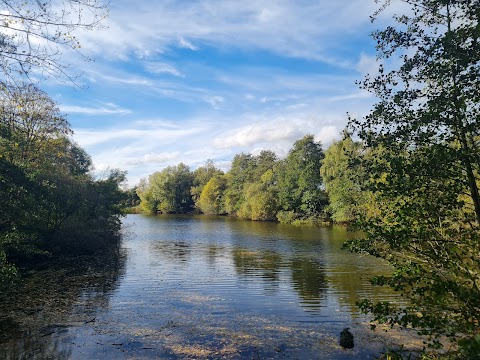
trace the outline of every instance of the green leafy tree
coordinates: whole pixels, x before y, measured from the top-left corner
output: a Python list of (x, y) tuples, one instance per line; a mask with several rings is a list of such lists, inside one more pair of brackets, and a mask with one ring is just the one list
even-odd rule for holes
[(227, 213), (234, 215), (237, 213), (244, 201), (244, 186), (245, 184), (254, 180), (254, 173), (256, 165), (255, 158), (250, 154), (245, 154), (237, 154), (232, 161), (232, 165), (230, 170), (227, 174), (228, 184), (225, 196), (225, 204)]
[[(256, 156), (249, 154), (240, 154), (235, 156), (232, 162), (231, 170), (227, 173), (228, 183), (226, 194), (226, 209), (228, 213), (238, 215), (243, 218), (257, 220), (271, 220), (271, 211), (270, 204), (275, 209), (277, 203), (276, 198), (270, 203), (266, 203), (267, 199), (271, 199), (275, 192), (270, 185), (269, 180), (263, 181), (264, 173), (269, 173), (268, 178), (273, 179), (274, 177), (273, 170), (276, 166), (278, 159), (275, 153), (269, 150), (263, 150)], [(261, 192), (266, 190), (266, 194)], [(263, 209), (260, 208), (265, 205)]]
[(33, 84), (20, 84), (19, 86), (4, 88), (1, 92), (2, 96), (0, 100), (1, 138), (2, 156), (12, 163), (31, 167), (42, 166), (54, 159), (50, 157), (58, 158), (66, 154), (60, 151), (55, 151), (57, 146), (64, 146), (68, 136), (72, 134), (70, 126), (64, 115), (60, 113), (57, 105), (48, 95)]
[(140, 184), (137, 192), (141, 200), (141, 207), (149, 213), (154, 213), (158, 211), (164, 213), (187, 213), (193, 210), (193, 202), (191, 194), (191, 190), (193, 183), (193, 176), (189, 169), (189, 167), (182, 163), (176, 166), (169, 166), (160, 172), (156, 172), (149, 176), (149, 180)]
[(255, 161), (255, 169), (253, 173), (253, 178), (257, 181), (261, 180), (262, 176), (268, 171), (274, 169), (278, 161), (278, 157), (273, 151), (269, 150), (262, 150), (258, 155), (254, 157)]
[(225, 208), (225, 203), (224, 199), (225, 191), (227, 187), (227, 178), (223, 175), (218, 175), (211, 178), (203, 188), (201, 195), (197, 203), (197, 207), (199, 208), (202, 213), (210, 215), (222, 215), (226, 213)]
[[(480, 199), (478, 191), (480, 159), (479, 142), (480, 120), (480, 5), (478, 0), (406, 0), (413, 11), (395, 17), (396, 25), (374, 33), (379, 57), (386, 64), (379, 67), (379, 75), (365, 79), (362, 86), (380, 97), (372, 112), (363, 120), (352, 119), (351, 123), (368, 148), (383, 149), (364, 161), (364, 165), (371, 176), (370, 187), (378, 203), (378, 213), (362, 222), (365, 238), (349, 245), (356, 251), (365, 251), (388, 260), (396, 269), (394, 276), (375, 279), (378, 284), (389, 285), (409, 298), (411, 305), (399, 308), (389, 304), (365, 301), (361, 304), (365, 311), (371, 311), (377, 319), (404, 326), (411, 326), (432, 337), (431, 346), (442, 346), (437, 340), (440, 335), (450, 336), (460, 347), (458, 357), (475, 358), (480, 328)], [(400, 67), (394, 68), (390, 61), (402, 60)], [(390, 4), (388, 0), (382, 9)]]
[(342, 140), (333, 142), (325, 152), (325, 154), (320, 171), (322, 178), (324, 182), (329, 201), (328, 209), (331, 214), (332, 219), (337, 222), (351, 222), (357, 219), (361, 206), (366, 204), (365, 191), (361, 185), (364, 176), (363, 171), (358, 164), (363, 148), (361, 142), (354, 142), (347, 132)]
[(91, 166), (91, 160), (87, 153), (68, 138), (72, 131), (64, 116), (60, 113), (56, 104), (43, 92), (32, 84), (1, 88), (0, 117), (0, 283), (15, 272), (15, 265), (27, 263), (35, 257), (68, 253), (83, 254), (105, 248), (112, 244), (118, 243), (120, 224), (120, 209), (118, 205), (122, 196), (119, 188), (125, 177), (124, 173), (117, 171), (112, 172), (106, 180), (95, 180), (89, 173)]
[(92, 254), (106, 249), (111, 245), (119, 244), (122, 209), (126, 196), (121, 188), (126, 179), (126, 172), (115, 169), (111, 169), (102, 178), (94, 180), (89, 176), (70, 176), (66, 173), (43, 178), (54, 186), (48, 189), (47, 203), (51, 212), (45, 213), (50, 221), (49, 235), (44, 238), (42, 248), (55, 255), (67, 253), (74, 254)]
[[(149, 181), (145, 179), (141, 179), (136, 189), (137, 194), (140, 199), (140, 208), (148, 214), (156, 214), (158, 206), (158, 201), (154, 198), (153, 193), (153, 189), (150, 185)], [(151, 176), (148, 178), (151, 179)]]
[(247, 183), (244, 188), (244, 192), (245, 200), (239, 209), (238, 216), (242, 218), (258, 221), (272, 221), (277, 219), (276, 215), (278, 211), (278, 193), (276, 184), (275, 175), (272, 169), (268, 169), (261, 177), (259, 181)]
[(216, 168), (212, 160), (207, 160), (204, 166), (197, 168), (193, 173), (193, 185), (191, 189), (191, 195), (196, 207), (199, 208), (198, 202), (205, 186), (212, 178), (217, 177), (223, 175), (222, 171)]
[(125, 201), (123, 205), (127, 212), (128, 210), (132, 208), (137, 208), (140, 204), (141, 200), (137, 193), (137, 188), (136, 186), (132, 188), (129, 188), (126, 190), (124, 192), (126, 196)]
[(306, 135), (305, 137), (295, 142), (287, 157), (284, 161), (278, 168), (278, 176), (279, 200), (281, 207), (284, 211), (289, 211), (307, 217), (317, 217), (321, 215), (327, 203), (326, 193), (323, 188), (323, 182), (320, 173), (321, 162), (324, 157), (322, 146), (320, 142), (315, 142), (313, 135)]

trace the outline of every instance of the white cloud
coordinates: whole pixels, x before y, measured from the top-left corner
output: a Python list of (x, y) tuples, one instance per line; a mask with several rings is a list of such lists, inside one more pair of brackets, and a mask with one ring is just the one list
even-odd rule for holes
[(137, 76), (119, 77), (108, 75), (100, 75), (102, 79), (109, 81), (117, 83), (120, 83), (128, 85), (133, 85), (148, 86), (148, 87), (152, 86), (153, 82), (150, 80)]
[(345, 113), (329, 112), (325, 109), (324, 114), (304, 112), (302, 108), (300, 111), (293, 111), (289, 113), (281, 110), (276, 114), (265, 114), (261, 116), (242, 116), (234, 120), (233, 123), (228, 130), (219, 132), (213, 139), (213, 145), (219, 149), (230, 149), (231, 153), (242, 151), (253, 151), (254, 148), (274, 150), (280, 156), (285, 156), (288, 151), (295, 140), (302, 138), (305, 134), (315, 134), (317, 140), (321, 140), (324, 145), (330, 143), (334, 138), (338, 138), (341, 131), (346, 125), (347, 117)]
[(213, 109), (219, 109), (221, 104), (224, 103), (225, 99), (221, 96), (206, 96), (208, 97), (204, 97), (204, 101), (211, 105)]
[[(134, 141), (140, 141), (140, 147), (150, 144), (157, 145), (162, 143), (167, 144), (177, 141), (182, 138), (193, 136), (203, 129), (196, 127), (190, 127), (186, 126), (185, 128), (155, 126), (153, 121), (151, 126), (136, 127), (134, 123), (127, 123), (125, 128), (122, 128), (121, 124), (117, 124), (113, 127), (109, 129), (76, 129), (74, 137), (82, 146), (90, 146), (105, 145), (114, 142), (116, 145), (118, 142), (123, 143), (125, 147)], [(126, 139), (129, 142), (125, 143)]]
[(180, 37), (179, 39), (179, 43), (180, 47), (186, 48), (191, 50), (194, 51), (198, 50), (198, 47), (197, 47), (183, 37)]
[(315, 138), (317, 141), (321, 141), (324, 148), (331, 144), (334, 140), (339, 138), (339, 134), (342, 129), (337, 126), (333, 125), (328, 125), (330, 126), (325, 126), (321, 128), (319, 132), (315, 134)]
[(374, 76), (378, 74), (379, 66), (382, 63), (375, 57), (377, 56), (371, 56), (364, 53), (361, 53), (360, 58), (356, 66), (357, 71), (363, 76), (370, 75), (370, 76)]
[(183, 78), (185, 77), (185, 75), (173, 66), (169, 64), (165, 63), (147, 63), (145, 67), (148, 72), (155, 74), (167, 74)]
[(161, 164), (178, 158), (181, 153), (177, 151), (175, 152), (152, 153), (144, 154), (142, 157), (138, 158), (129, 159), (125, 161), (125, 165), (134, 165), (157, 164)]
[(294, 122), (284, 119), (278, 119), (280, 120), (265, 122), (258, 122), (242, 127), (236, 128), (218, 136), (214, 139), (213, 146), (220, 148), (235, 148), (239, 147), (250, 148), (259, 143), (270, 143), (284, 140), (288, 140), (300, 134), (298, 129)]
[(60, 105), (59, 107), (62, 112), (69, 114), (76, 113), (80, 114), (95, 115), (110, 115), (114, 114), (123, 115), (129, 114), (132, 112), (130, 110), (122, 108), (112, 103), (105, 103), (103, 107), (87, 107), (75, 105)]

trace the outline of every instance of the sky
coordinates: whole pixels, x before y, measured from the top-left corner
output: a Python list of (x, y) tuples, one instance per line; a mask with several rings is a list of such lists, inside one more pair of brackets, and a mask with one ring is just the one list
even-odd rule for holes
[(372, 95), (361, 89), (354, 83), (378, 68), (371, 32), (390, 21), (388, 15), (372, 24), (369, 18), (379, 5), (372, 0), (271, 0), (267, 1), (193, 0), (116, 0), (110, 2), (106, 28), (79, 34), (82, 54), (94, 61), (86, 61), (67, 52), (61, 60), (71, 65), (72, 70), (83, 74), (78, 80), (81, 88), (51, 79), (40, 86), (59, 104), (61, 112), (66, 113), (74, 131), (74, 138), (92, 157), (96, 171), (100, 173), (111, 167), (128, 171), (128, 184), (133, 187), (141, 179), (170, 165), (185, 163), (193, 170), (212, 159), (217, 167), (227, 171), (234, 155), (242, 152), (256, 154), (263, 150), (274, 150), (279, 157), (285, 157), (295, 141), (310, 133), (326, 147), (339, 137), (347, 122), (347, 113), (357, 117), (366, 115), (376, 100)]

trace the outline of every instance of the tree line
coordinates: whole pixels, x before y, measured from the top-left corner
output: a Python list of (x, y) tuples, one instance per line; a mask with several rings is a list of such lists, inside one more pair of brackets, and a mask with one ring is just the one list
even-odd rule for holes
[(192, 171), (183, 163), (168, 167), (141, 180), (139, 184), (129, 195), (132, 204), (148, 214), (163, 213), (189, 213), (196, 212), (212, 215), (230, 215), (257, 221), (279, 221), (283, 223), (310, 224), (321, 224), (327, 222), (352, 223), (360, 219), (361, 215), (374, 211), (374, 198), (365, 188), (365, 172), (359, 162), (364, 154), (373, 150), (366, 151), (361, 141), (354, 141), (346, 130), (342, 139), (334, 142), (324, 151), (321, 142), (314, 141), (314, 135), (306, 135), (294, 143), (285, 159), (280, 159), (272, 150), (263, 150), (257, 155), (241, 153), (234, 156), (230, 170), (225, 173), (216, 167), (212, 161), (208, 160), (205, 165)]
[(176, 166), (171, 166), (152, 174), (146, 179), (142, 179), (137, 187), (136, 192), (140, 199), (140, 209), (148, 213), (184, 213), (199, 212), (211, 215), (234, 215), (245, 219), (266, 221), (279, 220), (283, 222), (315, 222), (326, 221), (329, 217), (328, 197), (320, 170), (325, 155), (320, 142), (316, 142), (311, 134), (296, 141), (285, 159), (279, 159), (273, 151), (265, 150), (256, 155), (242, 153), (234, 156), (230, 170), (225, 173), (216, 167), (212, 161), (207, 161), (205, 165), (192, 172), (183, 162)]

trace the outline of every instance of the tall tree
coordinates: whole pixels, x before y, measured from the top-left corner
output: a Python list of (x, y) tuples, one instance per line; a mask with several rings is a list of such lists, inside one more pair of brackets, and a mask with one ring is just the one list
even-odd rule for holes
[[(62, 144), (68, 135), (73, 134), (70, 125), (64, 115), (60, 113), (58, 106), (48, 95), (33, 84), (22, 84), (18, 86), (1, 89), (0, 108), (0, 126), (3, 155), (12, 163), (33, 166), (43, 164), (48, 160), (52, 160), (51, 156), (54, 152), (54, 147)], [(65, 152), (58, 152), (59, 155)]]
[(254, 179), (257, 181), (261, 180), (261, 177), (269, 170), (273, 170), (277, 163), (278, 159), (277, 155), (273, 151), (269, 150), (262, 150), (255, 158), (255, 169), (253, 175)]
[(206, 185), (213, 177), (217, 177), (223, 175), (222, 171), (216, 168), (212, 160), (208, 159), (205, 164), (205, 165), (198, 168), (193, 172), (193, 185), (191, 191), (192, 198), (197, 208), (198, 202), (202, 193), (203, 189)]
[(70, 252), (82, 253), (91, 252), (115, 243), (118, 239), (120, 224), (119, 217), (121, 212), (118, 206), (122, 196), (119, 186), (126, 174), (115, 170), (105, 179), (95, 181), (89, 172), (91, 165), (91, 160), (87, 153), (68, 137), (72, 132), (64, 116), (60, 113), (56, 104), (47, 95), (32, 84), (22, 85), (16, 87), (0, 88), (0, 263), (0, 276), (12, 273), (13, 265), (32, 256)]
[(245, 184), (254, 180), (254, 172), (256, 165), (255, 158), (250, 154), (241, 153), (236, 155), (232, 161), (232, 165), (230, 170), (227, 174), (227, 189), (225, 194), (226, 210), (229, 214), (235, 215), (244, 201), (244, 186)]
[[(458, 343), (466, 359), (480, 348), (480, 302), (480, 199), (479, 195), (480, 145), (480, 2), (476, 0), (407, 0), (410, 12), (395, 16), (396, 25), (374, 33), (379, 57), (385, 64), (380, 66), (378, 76), (368, 78), (360, 85), (378, 95), (379, 101), (365, 119), (352, 119), (351, 124), (368, 147), (383, 149), (365, 163), (372, 178), (370, 184), (378, 202), (379, 214), (362, 223), (367, 238), (350, 244), (353, 249), (367, 251), (390, 261), (398, 269), (392, 277), (376, 279), (379, 284), (389, 284), (409, 297), (411, 305), (400, 309), (390, 305), (363, 302), (364, 309), (393, 324), (410, 325), (433, 337), (433, 345), (441, 346), (436, 337), (445, 334), (456, 340), (463, 337)], [(396, 69), (393, 65), (399, 58), (402, 65)], [(387, 0), (377, 15), (391, 3)]]
[(344, 139), (332, 143), (325, 153), (320, 172), (324, 182), (329, 201), (328, 209), (331, 214), (332, 219), (337, 222), (351, 222), (357, 219), (359, 212), (359, 206), (366, 202), (363, 199), (365, 191), (361, 189), (362, 170), (359, 166), (355, 166), (355, 162), (361, 156), (363, 147), (360, 142), (354, 142), (348, 133), (344, 133)]
[(295, 142), (287, 157), (279, 168), (280, 173), (278, 177), (279, 199), (281, 207), (286, 211), (291, 211), (309, 217), (315, 217), (320, 215), (327, 203), (326, 193), (323, 188), (323, 182), (320, 173), (321, 162), (324, 157), (322, 146), (320, 142), (314, 142), (314, 135), (307, 135)]
[(199, 199), (196, 205), (200, 211), (205, 214), (212, 215), (222, 215), (226, 213), (225, 208), (224, 194), (227, 187), (227, 178), (223, 175), (218, 175), (211, 178), (203, 188)]
[(141, 179), (136, 189), (137, 194), (140, 199), (140, 208), (148, 214), (155, 214), (158, 210), (158, 206), (159, 202), (153, 195), (153, 189), (150, 185), (150, 181), (154, 179), (151, 177), (155, 174), (149, 176), (148, 180), (144, 178)]
[(242, 218), (258, 221), (270, 221), (277, 220), (278, 205), (278, 201), (276, 180), (276, 176), (272, 169), (269, 169), (256, 181), (245, 184), (244, 189), (244, 194), (245, 200), (240, 207), (237, 215)]

